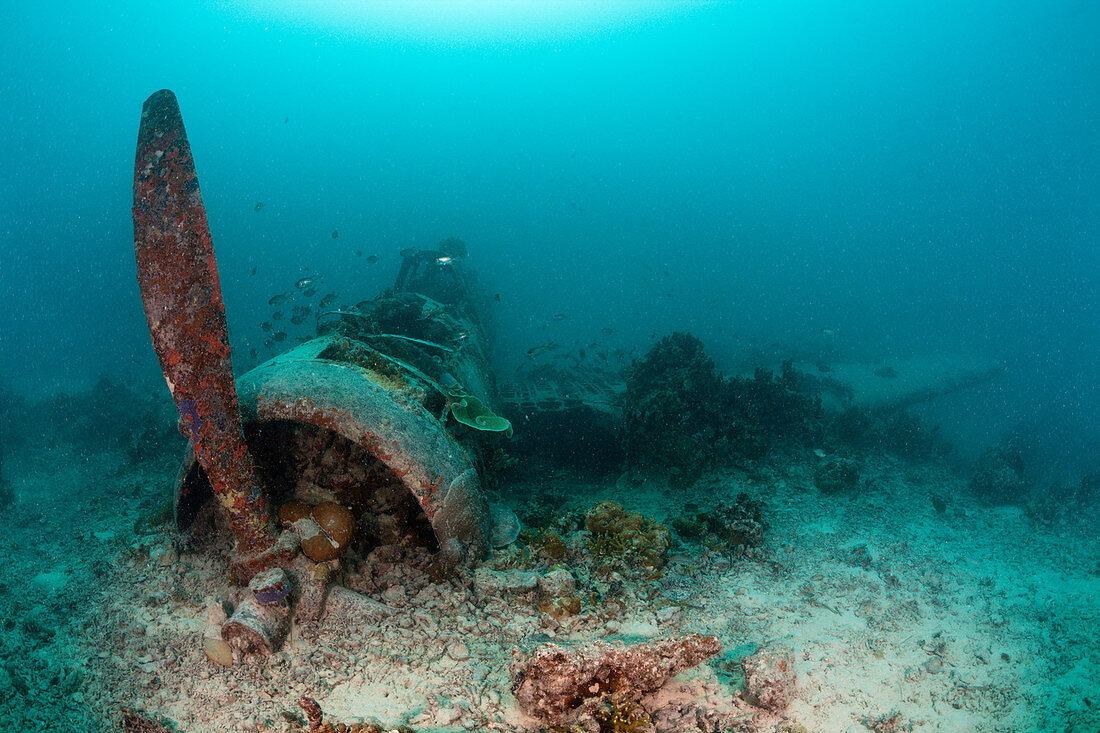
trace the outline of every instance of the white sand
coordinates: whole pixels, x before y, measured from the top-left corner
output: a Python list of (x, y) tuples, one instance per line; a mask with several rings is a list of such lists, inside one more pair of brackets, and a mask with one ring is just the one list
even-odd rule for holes
[[(299, 695), (315, 696), (331, 720), (407, 723), (419, 730), (537, 730), (517, 709), (509, 692), (509, 665), (545, 637), (578, 641), (621, 632), (622, 624), (660, 636), (699, 631), (718, 636), (730, 657), (703, 664), (644, 703), (652, 708), (694, 696), (712, 710), (744, 710), (721, 664), (760, 646), (789, 648), (795, 653), (798, 688), (786, 717), (812, 731), (866, 731), (862, 722), (896, 711), (918, 731), (1100, 731), (1100, 633), (1100, 548), (1091, 514), (1068, 511), (1056, 527), (1034, 527), (1019, 507), (986, 507), (970, 499), (965, 483), (944, 468), (878, 458), (865, 463), (863, 491), (850, 496), (823, 496), (811, 485), (814, 456), (706, 477), (688, 496), (652, 482), (636, 486), (625, 480), (593, 497), (577, 486), (559, 485), (578, 507), (609, 497), (663, 520), (687, 499), (701, 506), (746, 491), (765, 502), (770, 526), (764, 551), (754, 558), (728, 559), (689, 547), (669, 563), (665, 573), (688, 572), (697, 593), (677, 612), (656, 613), (670, 604), (653, 583), (629, 582), (621, 614), (606, 606), (586, 606), (580, 615), (559, 623), (536, 611), (533, 596), (481, 601), (459, 583), (430, 584), (423, 554), (365, 563), (351, 584), (398, 611), (385, 621), (354, 627), (329, 618), (317, 642), (292, 638), (264, 669), (215, 667), (200, 651), (206, 598), (226, 598), (222, 560), (183, 547), (178, 561), (164, 566), (155, 559), (178, 541), (169, 531), (135, 536), (134, 519), (149, 508), (150, 485), (167, 486), (171, 465), (147, 476), (128, 473), (116, 456), (89, 458), (54, 450), (5, 463), (20, 500), (10, 511), (7, 582), (14, 594), (58, 595), (106, 582), (107, 596), (91, 595), (86, 616), (56, 607), (54, 653), (85, 670), (80, 692), (68, 704), (116, 722), (125, 706), (170, 719), (183, 731), (289, 731)], [(66, 536), (38, 553), (29, 549), (36, 536)], [(945, 496), (948, 510), (937, 514), (930, 495)], [(574, 567), (583, 598), (585, 571)], [(516, 552), (498, 552), (498, 563)]]

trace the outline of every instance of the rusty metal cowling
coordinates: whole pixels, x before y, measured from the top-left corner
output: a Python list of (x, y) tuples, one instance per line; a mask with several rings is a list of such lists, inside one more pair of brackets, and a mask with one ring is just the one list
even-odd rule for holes
[[(399, 477), (426, 515), (447, 564), (468, 565), (480, 560), (489, 550), (490, 512), (471, 453), (446, 430), (443, 420), (424, 404), (436, 386), (427, 375), (405, 371), (397, 381), (362, 364), (327, 357), (348, 337), (331, 335), (313, 339), (260, 365), (240, 377), (236, 385), (244, 426), (280, 421), (312, 425), (331, 431), (362, 447)], [(210, 492), (190, 451), (178, 476), (176, 488), (176, 516), (178, 528), (186, 530)]]

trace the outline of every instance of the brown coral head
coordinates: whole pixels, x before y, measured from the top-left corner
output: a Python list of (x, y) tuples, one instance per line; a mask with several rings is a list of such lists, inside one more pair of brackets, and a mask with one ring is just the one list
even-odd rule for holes
[(543, 599), (539, 602), (537, 607), (540, 612), (546, 613), (555, 619), (559, 620), (579, 614), (581, 609), (581, 604), (580, 599), (574, 596), (554, 598)]
[(313, 518), (327, 535), (336, 543), (342, 546), (346, 546), (353, 536), (355, 528), (355, 517), (349, 509), (333, 502), (326, 502), (313, 507), (312, 514)]
[(303, 553), (315, 562), (324, 562), (334, 559), (343, 553), (353, 536), (355, 528), (355, 517), (347, 508), (332, 502), (326, 502), (313, 507), (309, 517), (296, 520), (294, 526), (301, 536), (301, 545)]
[(280, 527), (289, 528), (297, 521), (310, 516), (311, 508), (305, 502), (295, 499), (283, 504), (278, 511), (278, 519)]

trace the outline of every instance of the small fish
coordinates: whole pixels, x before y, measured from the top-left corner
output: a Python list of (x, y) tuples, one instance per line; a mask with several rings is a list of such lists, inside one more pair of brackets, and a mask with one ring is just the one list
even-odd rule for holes
[(527, 355), (532, 358), (546, 351), (558, 348), (558, 346), (555, 342), (551, 341), (532, 347), (527, 350)]
[(363, 253), (362, 250), (356, 249), (354, 252), (357, 257), (361, 257)]
[(502, 296), (500, 293), (496, 293), (495, 295), (494, 293), (493, 299), (497, 302), (502, 302)]
[(290, 322), (295, 325), (302, 325), (305, 321), (305, 315), (295, 315), (290, 318)]
[(299, 290), (303, 290), (310, 287), (314, 283), (314, 278), (310, 277), (303, 277), (296, 282), (295, 285)]
[(257, 272), (257, 268), (252, 266), (250, 274), (251, 276), (255, 276)]
[(339, 294), (334, 292), (326, 295), (322, 298), (319, 304), (319, 307), (324, 308), (329, 306), (336, 302), (339, 298)]
[(605, 336), (610, 336), (615, 334), (615, 329), (610, 327), (605, 327), (601, 329), (601, 333)]
[(551, 318), (552, 321), (560, 322), (568, 319), (570, 317), (566, 314), (562, 313), (556, 313)]
[(281, 311), (277, 311), (272, 313), (271, 320), (278, 321), (283, 320), (285, 314)]
[(586, 357), (586, 352), (584, 348), (578, 350), (578, 355), (580, 360), (584, 360)]
[(369, 264), (374, 264), (379, 261), (379, 257), (376, 255), (370, 255), (365, 258), (365, 261)]
[(271, 297), (267, 303), (271, 306), (278, 306), (286, 302), (289, 297), (289, 294), (285, 293), (283, 294), (279, 294)]
[(266, 332), (271, 332), (273, 327), (270, 322), (264, 321), (266, 322), (261, 323), (261, 329)]
[(338, 238), (339, 236), (338, 230), (334, 229), (331, 234), (331, 237), (334, 239)]
[(306, 315), (312, 312), (312, 307), (308, 305), (295, 305), (292, 310), (292, 315)]
[(254, 211), (258, 212), (262, 210), (264, 208), (265, 204), (265, 203), (261, 201), (262, 202), (257, 202), (254, 207)]
[(250, 348), (249, 353), (251, 359), (256, 360), (258, 356), (257, 351), (255, 348)]
[(315, 288), (308, 288), (302, 291), (304, 296), (308, 297), (312, 297), (317, 292)]
[(264, 346), (269, 350), (273, 348), (275, 344), (274, 345), (274, 340), (268, 339), (264, 341)]
[(368, 310), (373, 306), (374, 302), (373, 300), (365, 300), (359, 302), (355, 304), (354, 309), (360, 311), (364, 311)]
[(285, 331), (278, 331), (272, 335), (272, 340), (276, 342), (281, 342), (287, 339), (288, 335)]

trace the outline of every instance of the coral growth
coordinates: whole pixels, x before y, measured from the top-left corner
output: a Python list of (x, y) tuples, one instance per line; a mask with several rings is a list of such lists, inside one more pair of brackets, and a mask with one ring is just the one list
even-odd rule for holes
[(675, 333), (659, 341), (643, 358), (635, 362), (629, 372), (623, 410), (623, 433), (626, 456), (630, 464), (664, 470), (676, 485), (689, 485), (709, 466), (732, 460), (760, 457), (779, 444), (808, 444), (820, 437), (823, 413), (819, 400), (808, 395), (806, 378), (787, 361), (778, 377), (766, 369), (758, 369), (752, 378), (723, 378), (717, 373), (713, 361), (705, 355), (700, 339), (685, 333)]
[(671, 523), (674, 530), (683, 538), (698, 541), (711, 549), (728, 550), (745, 547), (757, 547), (762, 545), (766, 526), (763, 516), (763, 505), (742, 491), (731, 505), (720, 500), (713, 509), (696, 513), (692, 519), (678, 517), (673, 519)]
[(994, 447), (985, 450), (973, 467), (970, 478), (970, 486), (979, 497), (994, 504), (1007, 504), (1022, 500), (1027, 495), (1028, 487), (1023, 475), (1024, 468), (1022, 456), (1018, 451), (1004, 447)]
[(705, 355), (701, 341), (687, 333), (675, 333), (662, 339), (640, 360), (633, 365), (628, 376), (624, 410), (624, 445), (629, 462), (644, 465), (650, 464), (667, 470), (675, 476), (683, 475), (686, 483), (692, 481), (715, 457), (711, 447), (723, 423), (720, 406), (723, 382), (717, 373), (713, 361)]
[(599, 733), (642, 733), (651, 729), (652, 721), (647, 712), (634, 702), (613, 697), (608, 702), (607, 706), (596, 713), (595, 718), (600, 727)]
[(300, 520), (294, 524), (301, 534), (301, 549), (305, 555), (316, 562), (323, 562), (334, 559), (342, 553), (354, 536), (356, 520), (351, 511), (335, 502), (324, 502), (312, 508), (311, 514), (312, 524)]
[(562, 516), (561, 508), (567, 496), (559, 484), (549, 483), (545, 485), (537, 485), (525, 491), (515, 509), (518, 517), (524, 526), (535, 528), (548, 528), (558, 518)]
[(521, 710), (548, 723), (561, 724), (585, 715), (595, 716), (607, 699), (635, 702), (660, 688), (675, 675), (719, 653), (720, 646), (716, 638), (694, 635), (633, 647), (597, 642), (578, 648), (568, 648), (554, 644), (547, 644), (537, 649), (526, 661), (516, 660), (513, 665), (512, 691)]
[(529, 545), (541, 555), (548, 559), (557, 561), (562, 559), (568, 554), (568, 546), (560, 534), (552, 529), (536, 530), (529, 535)]
[(670, 531), (666, 526), (637, 512), (627, 512), (615, 501), (604, 501), (593, 506), (585, 515), (585, 526), (592, 535), (590, 546), (592, 553), (598, 557), (623, 559), (632, 562), (638, 562), (647, 567), (658, 567), (663, 565), (671, 540)]
[(860, 467), (858, 462), (837, 456), (830, 456), (819, 463), (814, 472), (814, 485), (823, 492), (827, 494), (834, 494), (853, 491), (859, 488), (860, 480)]
[(569, 596), (558, 598), (545, 598), (538, 602), (537, 608), (540, 612), (546, 613), (556, 620), (561, 620), (579, 614), (581, 610), (581, 600), (575, 596)]
[(873, 412), (865, 407), (851, 406), (833, 417), (828, 423), (826, 431), (829, 441), (855, 450), (880, 450), (906, 459), (927, 459), (937, 455), (944, 455), (951, 452), (951, 447), (939, 434), (937, 427), (927, 428), (919, 418), (904, 410), (884, 412)]
[(824, 412), (819, 398), (812, 395), (814, 388), (804, 374), (794, 369), (792, 359), (782, 363), (780, 375), (759, 367), (752, 378), (733, 377), (726, 381), (723, 399), (723, 415), (729, 425), (721, 449), (733, 456), (748, 457), (760, 457), (777, 445), (807, 446), (819, 441), (823, 428)]

